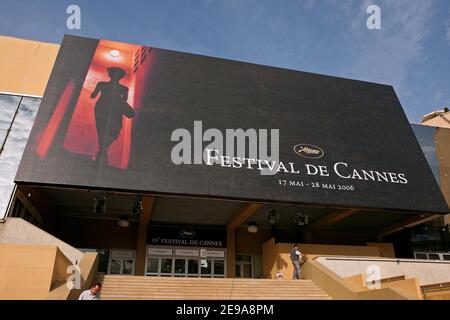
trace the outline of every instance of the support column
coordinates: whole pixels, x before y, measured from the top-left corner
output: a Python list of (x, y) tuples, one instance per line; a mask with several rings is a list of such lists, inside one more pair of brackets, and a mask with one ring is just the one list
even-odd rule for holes
[(255, 203), (249, 203), (243, 207), (231, 217), (227, 224), (227, 278), (235, 278), (235, 266), (236, 244), (236, 229), (250, 217), (259, 209), (263, 206), (263, 204)]
[(148, 227), (155, 200), (155, 197), (147, 196), (143, 196), (143, 207), (142, 212), (139, 218), (139, 222), (137, 238), (136, 250), (135, 275), (141, 275), (141, 276), (145, 274), (145, 265), (146, 253), (147, 239)]
[(236, 233), (235, 229), (229, 228), (227, 228), (227, 278), (234, 278), (235, 276), (235, 266), (236, 246)]

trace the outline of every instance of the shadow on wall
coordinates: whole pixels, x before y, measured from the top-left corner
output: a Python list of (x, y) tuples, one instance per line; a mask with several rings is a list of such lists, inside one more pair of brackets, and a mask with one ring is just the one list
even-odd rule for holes
[[(276, 261), (277, 270), (283, 274), (283, 278), (286, 279), (288, 279), (288, 274), (286, 274), (288, 267), (289, 263), (290, 265), (290, 260), (289, 262), (282, 256), (277, 256)], [(284, 269), (284, 273), (283, 271)]]

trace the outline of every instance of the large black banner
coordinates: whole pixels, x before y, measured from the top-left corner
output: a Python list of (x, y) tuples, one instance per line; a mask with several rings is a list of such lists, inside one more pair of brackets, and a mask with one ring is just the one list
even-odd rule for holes
[(110, 41), (66, 36), (61, 47), (16, 177), (17, 182), (133, 191), (151, 193), (327, 205), (341, 207), (356, 207), (444, 213), (448, 208), (414, 135), (394, 91), (391, 86), (288, 70)]

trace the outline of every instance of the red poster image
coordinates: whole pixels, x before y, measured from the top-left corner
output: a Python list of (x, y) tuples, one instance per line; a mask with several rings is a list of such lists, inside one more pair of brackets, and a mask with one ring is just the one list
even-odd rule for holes
[[(150, 56), (151, 48), (141, 46), (104, 40), (100, 40), (98, 44), (85, 78), (66, 132), (63, 142), (63, 148), (72, 153), (86, 156), (93, 161), (105, 162), (109, 166), (126, 170), (129, 164), (132, 139), (131, 134), (134, 120), (139, 110), (140, 103), (136, 103), (136, 79), (138, 74), (142, 74), (142, 70), (137, 70), (144, 60)], [(69, 102), (70, 97), (73, 93), (73, 82), (69, 82), (60, 99), (38, 146), (35, 152), (44, 159)]]

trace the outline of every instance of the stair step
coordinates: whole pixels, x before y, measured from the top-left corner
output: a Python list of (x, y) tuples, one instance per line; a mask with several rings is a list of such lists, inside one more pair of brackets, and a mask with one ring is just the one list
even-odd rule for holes
[(115, 286), (123, 287), (127, 286), (132, 288), (147, 287), (154, 287), (177, 288), (190, 288), (192, 287), (209, 289), (226, 288), (230, 287), (237, 288), (247, 289), (248, 288), (254, 288), (260, 290), (271, 290), (275, 289), (284, 290), (288, 290), (301, 288), (303, 289), (318, 288), (315, 286), (299, 286), (281, 287), (283, 286), (277, 287), (266, 286), (244, 285), (246, 286), (229, 284), (227, 285), (195, 285), (195, 284), (188, 286), (178, 285), (180, 286), (172, 285), (167, 285), (161, 284), (157, 285), (153, 284), (131, 284), (123, 283), (119, 284), (105, 283), (104, 282), (103, 287), (117, 287)]
[(144, 290), (148, 289), (155, 290), (199, 290), (208, 291), (227, 290), (236, 289), (246, 291), (254, 291), (258, 292), (271, 291), (281, 292), (290, 291), (288, 292), (295, 291), (303, 291), (318, 290), (322, 290), (317, 287), (303, 288), (305, 287), (289, 288), (269, 288), (239, 287), (228, 286), (226, 287), (204, 287), (200, 286), (186, 287), (176, 287), (154, 286), (114, 286), (104, 285), (103, 290), (121, 289), (136, 290)]
[(175, 296), (112, 296), (110, 297), (102, 297), (102, 299), (107, 300), (331, 300), (329, 296), (317, 297), (312, 297), (304, 296), (298, 297), (288, 296), (284, 297), (276, 296), (252, 297), (225, 297), (221, 296), (213, 297), (215, 296), (201, 297), (197, 297)]
[(103, 283), (103, 287), (118, 286), (141, 287), (164, 287), (183, 288), (198, 287), (215, 289), (216, 288), (224, 288), (228, 287), (241, 288), (255, 288), (263, 290), (266, 289), (287, 289), (285, 290), (300, 288), (306, 288), (304, 289), (313, 288), (317, 287), (313, 285), (304, 286), (306, 285), (292, 286), (264, 286), (248, 284), (249, 285), (241, 285), (225, 284), (219, 285), (213, 284), (209, 285), (197, 284), (185, 285), (179, 284), (181, 285), (167, 284), (169, 285), (161, 284), (146, 284), (142, 283), (138, 284), (120, 283), (112, 283), (106, 282), (108, 283)]
[(162, 277), (138, 276), (128, 276), (106, 275), (104, 276), (97, 276), (96, 280), (103, 283), (102, 298), (114, 300), (149, 300), (153, 299), (164, 300), (228, 300), (232, 299), (239, 300), (331, 300), (330, 296), (316, 285), (313, 281), (308, 279), (294, 280), (257, 279), (213, 278)]
[(108, 296), (111, 297), (118, 297), (125, 296), (129, 297), (133, 296), (140, 297), (158, 297), (162, 296), (181, 297), (195, 297), (199, 298), (210, 297), (220, 298), (241, 297), (255, 298), (260, 297), (262, 298), (267, 297), (281, 297), (279, 298), (291, 297), (295, 298), (300, 297), (329, 297), (325, 294), (307, 294), (294, 296), (292, 295), (275, 295), (271, 294), (263, 295), (231, 294), (196, 294), (188, 295), (179, 293), (177, 294), (167, 294), (163, 293), (159, 294), (144, 294), (128, 293), (124, 293), (116, 294), (108, 293), (110, 294), (102, 294), (102, 297)]
[[(178, 291), (158, 290), (152, 291), (148, 290), (136, 291), (122, 290), (118, 289), (116, 290), (107, 290), (108, 294), (117, 294), (119, 295), (130, 294), (180, 294), (208, 295), (215, 294), (212, 292), (201, 292), (193, 290), (191, 291)], [(323, 294), (323, 291), (319, 290), (313, 291), (303, 291), (283, 292), (285, 293), (279, 292), (258, 292), (254, 291), (250, 292), (246, 291), (237, 292), (234, 290), (232, 291), (230, 290), (219, 294), (225, 295), (234, 294), (257, 295), (286, 295), (284, 296), (293, 295)]]
[(225, 285), (246, 286), (252, 286), (265, 287), (263, 286), (272, 287), (288, 287), (309, 286), (313, 286), (316, 284), (310, 283), (285, 283), (287, 284), (279, 283), (276, 284), (272, 283), (255, 283), (247, 282), (249, 283), (229, 282), (214, 283), (212, 282), (197, 282), (187, 283), (179, 282), (181, 283), (171, 282), (158, 282), (160, 281), (144, 282), (116, 281), (106, 280), (102, 282), (105, 284), (109, 283), (114, 284), (125, 284), (136, 285), (141, 284), (164, 285), (182, 285), (186, 286), (193, 285), (211, 286), (213, 285), (218, 286)]
[(111, 297), (131, 297), (152, 298), (175, 297), (179, 297), (185, 299), (195, 298), (199, 299), (203, 298), (218, 299), (241, 298), (258, 299), (272, 299), (273, 297), (277, 297), (281, 299), (290, 298), (295, 299), (305, 297), (327, 298), (329, 295), (323, 293), (311, 294), (297, 294), (285, 295), (263, 294), (254, 294), (252, 295), (243, 293), (239, 294), (235, 293), (231, 294), (197, 294), (193, 293), (189, 294), (181, 293), (175, 293), (171, 294), (165, 293), (157, 293), (151, 294), (147, 293), (143, 294), (144, 293), (139, 294), (131, 292), (132, 293), (128, 293), (121, 293), (113, 294), (115, 293), (102, 294), (102, 298)]
[(186, 286), (180, 285), (179, 286), (173, 285), (167, 285), (161, 284), (157, 285), (153, 284), (133, 284), (131, 285), (126, 283), (118, 284), (104, 283), (102, 288), (109, 287), (123, 287), (138, 288), (142, 287), (147, 288), (178, 288), (182, 289), (187, 288), (194, 288), (192, 287), (199, 288), (211, 289), (224, 288), (229, 288), (233, 287), (234, 288), (247, 289), (270, 290), (285, 290), (300, 289), (304, 289), (319, 288), (316, 286), (292, 286), (288, 287), (262, 286), (247, 285), (243, 286), (229, 284), (225, 285), (196, 285), (194, 284), (190, 286)]
[(174, 280), (151, 279), (137, 279), (133, 280), (129, 279), (106, 278), (99, 281), (105, 282), (138, 283), (161, 283), (168, 284), (172, 283), (179, 284), (208, 284), (212, 283), (217, 284), (224, 284), (228, 283), (239, 284), (267, 285), (310, 285), (315, 283), (308, 281), (301, 281), (303, 280), (291, 281), (282, 280), (274, 281), (247, 281), (225, 280), (218, 281), (216, 280), (206, 280), (202, 279), (196, 280), (174, 279)]
[(287, 280), (263, 279), (231, 278), (208, 278), (186, 277), (164, 277), (142, 276), (105, 276), (97, 280), (115, 280), (140, 281), (153, 281), (157, 280), (164, 281), (175, 281), (198, 282), (204, 281), (207, 282), (250, 282), (273, 283), (278, 283), (282, 282), (287, 283), (299, 283), (303, 282), (308, 283), (312, 283), (312, 280), (307, 279), (293, 280)]

